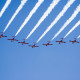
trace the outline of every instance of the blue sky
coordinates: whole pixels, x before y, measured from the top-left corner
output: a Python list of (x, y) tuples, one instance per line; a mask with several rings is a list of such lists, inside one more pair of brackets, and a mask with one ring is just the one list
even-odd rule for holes
[[(62, 44), (60, 45), (54, 41), (59, 40), (60, 40), (60, 38), (64, 37), (64, 36), (80, 19), (80, 12), (77, 16), (64, 30), (56, 39), (52, 41), (53, 45), (54, 46), (50, 46), (46, 47), (42, 45), (41, 44), (45, 43), (51, 39), (55, 34), (63, 25), (66, 21), (72, 14), (76, 8), (80, 3), (80, 1), (78, 0), (76, 0), (73, 4), (67, 11), (64, 15), (58, 22), (58, 23), (54, 25), (54, 26), (44, 37), (37, 45), (38, 45), (41, 47), (32, 49), (33, 48), (28, 47), (28, 45), (24, 45), (24, 46), (21, 45), (16, 42), (11, 43), (11, 42), (7, 40), (7, 38), (1, 38), (0, 41), (0, 80), (80, 80), (80, 44), (73, 44), (69, 43), (69, 40), (72, 40), (79, 35), (80, 35), (80, 26), (79, 26), (64, 40), (68, 43), (66, 44)], [(37, 2), (37, 0), (28, 0), (28, 1), (23, 8), (16, 17), (11, 24), (4, 34), (5, 35), (9, 36), (7, 37), (10, 38), (15, 35), (15, 34), (18, 29), (28, 15), (31, 10), (35, 5)], [(27, 41), (28, 42), (31, 44), (34, 44), (32, 43), (37, 41), (37, 40), (41, 35), (44, 31), (56, 17), (62, 9), (67, 2), (69, 0), (61, 0), (59, 3), (50, 14), (43, 22), (39, 27), (31, 36)], [(33, 15), (29, 21), (18, 35), (16, 38), (17, 39), (21, 41), (24, 39), (36, 24), (40, 18), (46, 10), (52, 1), (53, 0), (45, 0), (43, 4), (39, 7), (35, 14)], [(7, 24), (9, 20), (12, 16), (17, 8), (20, 4), (21, 0), (12, 0), (11, 4), (9, 6), (6, 10), (3, 15), (0, 19), (0, 32), (2, 32)], [(0, 12), (4, 5), (6, 1), (7, 0), (0, 0)], [(77, 40), (80, 41), (80, 39)]]

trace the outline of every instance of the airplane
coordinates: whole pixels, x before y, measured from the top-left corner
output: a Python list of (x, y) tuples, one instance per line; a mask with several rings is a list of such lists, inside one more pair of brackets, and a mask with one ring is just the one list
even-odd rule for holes
[(50, 42), (49, 40), (47, 44), (41, 44), (47, 46), (52, 45), (54, 44), (50, 44)]
[(15, 39), (15, 37), (14, 35), (12, 39), (7, 39), (10, 40), (12, 41), (10, 42), (19, 41)]
[(1, 32), (2, 34), (1, 33), (0, 38), (4, 37), (8, 37), (7, 36), (3, 36), (3, 33), (5, 32)]
[(80, 43), (80, 42), (79, 42), (75, 39), (78, 39), (76, 38), (75, 37), (73, 41), (69, 40), (71, 41), (68, 41), (73, 43), (71, 44), (75, 43)]
[(63, 43), (67, 43), (63, 41), (63, 38), (61, 38), (61, 41), (55, 41), (60, 43), (59, 44)]
[(28, 46), (33, 48), (36, 47), (40, 47), (35, 45), (37, 44), (35, 42), (34, 45), (30, 45)]
[(17, 42), (19, 43), (23, 44), (21, 45), (28, 44), (30, 43), (26, 43), (25, 40), (25, 39), (22, 39), (25, 41), (21, 42)]

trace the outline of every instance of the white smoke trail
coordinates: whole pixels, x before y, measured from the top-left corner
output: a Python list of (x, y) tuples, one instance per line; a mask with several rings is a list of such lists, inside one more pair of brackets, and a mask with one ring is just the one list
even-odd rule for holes
[(17, 15), (23, 7), (27, 1), (28, 0), (22, 0), (21, 3), (15, 12), (12, 17), (9, 21), (3, 32), (5, 32), (12, 22)]
[(11, 0), (7, 0), (5, 4), (0, 13), (0, 16), (1, 18), (3, 14), (11, 2)]
[(77, 38), (78, 40), (80, 38), (80, 34)]
[(39, 26), (44, 20), (51, 12), (54, 8), (59, 2), (61, 0), (53, 0), (53, 1), (45, 12), (36, 25), (29, 34), (26, 38), (27, 40), (31, 35)]
[(74, 28), (73, 26), (72, 29), (63, 37), (65, 38), (76, 28), (80, 25), (80, 20), (75, 24)]
[(31, 11), (28, 16), (28, 18), (27, 16), (25, 20), (22, 24), (21, 27), (20, 27), (15, 35), (16, 37), (22, 29), (27, 23), (29, 20), (39, 7), (44, 1), (45, 0), (38, 0), (38, 1), (35, 6)]
[(43, 38), (50, 29), (54, 26), (65, 13), (68, 9), (74, 2), (76, 0), (69, 0), (62, 10), (59, 14), (51, 24), (44, 32), (37, 41), (37, 43)]
[(76, 9), (72, 15), (65, 23), (60, 29), (54, 36), (51, 41), (53, 40), (65, 29), (69, 24), (77, 15), (80, 11), (80, 4)]

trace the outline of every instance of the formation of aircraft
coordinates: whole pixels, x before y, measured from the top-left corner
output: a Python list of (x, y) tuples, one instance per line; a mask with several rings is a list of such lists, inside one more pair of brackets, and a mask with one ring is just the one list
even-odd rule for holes
[[(77, 37), (76, 39), (75, 37), (73, 41), (69, 40), (71, 41), (68, 41), (73, 43), (71, 44), (76, 43), (80, 43), (80, 42), (77, 41)], [(16, 35), (15, 37), (14, 35), (12, 39), (8, 39), (6, 40), (11, 40), (11, 42), (17, 41), (19, 40), (15, 39)], [(30, 43), (26, 43), (26, 39), (22, 39), (25, 41), (21, 42), (17, 42), (19, 43), (23, 44), (21, 45), (28, 44)], [(33, 48), (36, 47), (40, 47), (35, 45), (38, 44), (33, 42), (35, 44), (31, 45), (28, 46)], [(55, 42), (59, 42), (59, 44), (63, 43), (67, 43), (63, 41), (64, 37), (63, 39), (62, 37), (60, 41), (57, 41)], [(52, 45), (54, 45), (49, 43), (52, 41), (49, 41), (45, 44), (41, 44), (47, 46)], [(3, 33), (5, 32), (1, 32), (2, 34), (1, 33), (0, 38), (4, 37), (8, 37), (7, 36), (3, 36)]]
[(12, 39), (7, 39), (10, 40), (12, 41), (10, 42), (19, 41), (15, 39), (15, 37), (14, 35)]
[(69, 40), (71, 41), (68, 41), (73, 43), (71, 44), (76, 43), (80, 43), (80, 42), (77, 41), (77, 37), (76, 39), (75, 37), (73, 41)]
[(8, 37), (7, 36), (3, 36), (3, 33), (5, 32), (1, 32), (2, 34), (1, 33), (0, 38), (4, 37)]
[(63, 39), (62, 37), (60, 41), (57, 41), (55, 42), (59, 42), (59, 44), (63, 43), (67, 43), (63, 41)]
[(47, 46), (52, 45), (54, 44), (50, 44), (50, 42), (49, 40), (47, 44), (41, 44)]
[(25, 39), (22, 39), (25, 41), (21, 42), (17, 42), (19, 43), (23, 44), (21, 45), (28, 44), (30, 43), (26, 43)]
[(30, 45), (28, 46), (33, 48), (36, 47), (40, 47), (35, 45), (37, 44), (35, 42), (34, 45)]

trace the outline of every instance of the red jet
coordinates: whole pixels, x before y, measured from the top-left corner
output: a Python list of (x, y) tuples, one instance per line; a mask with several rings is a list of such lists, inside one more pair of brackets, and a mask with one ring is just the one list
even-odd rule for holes
[(23, 44), (21, 45), (28, 44), (30, 43), (26, 43), (25, 40), (25, 38), (23, 42), (17, 42), (19, 43)]
[(7, 36), (3, 36), (3, 33), (5, 32), (1, 32), (2, 34), (1, 33), (0, 38), (4, 37), (8, 37)]
[(76, 39), (78, 38), (74, 38), (74, 41), (70, 41), (72, 40), (68, 41), (73, 43), (71, 44), (75, 43), (80, 43), (80, 42), (78, 42)]
[(15, 37), (14, 35), (12, 39), (7, 39), (10, 40), (12, 41), (10, 42), (19, 41), (15, 39)]
[(50, 44), (50, 42), (49, 40), (47, 44), (41, 44), (47, 46), (52, 45), (54, 44)]
[(67, 43), (63, 41), (63, 38), (61, 38), (61, 41), (55, 41), (60, 43), (59, 44), (63, 43)]
[(33, 48), (36, 47), (40, 47), (35, 45), (37, 44), (35, 42), (34, 45), (28, 45)]

